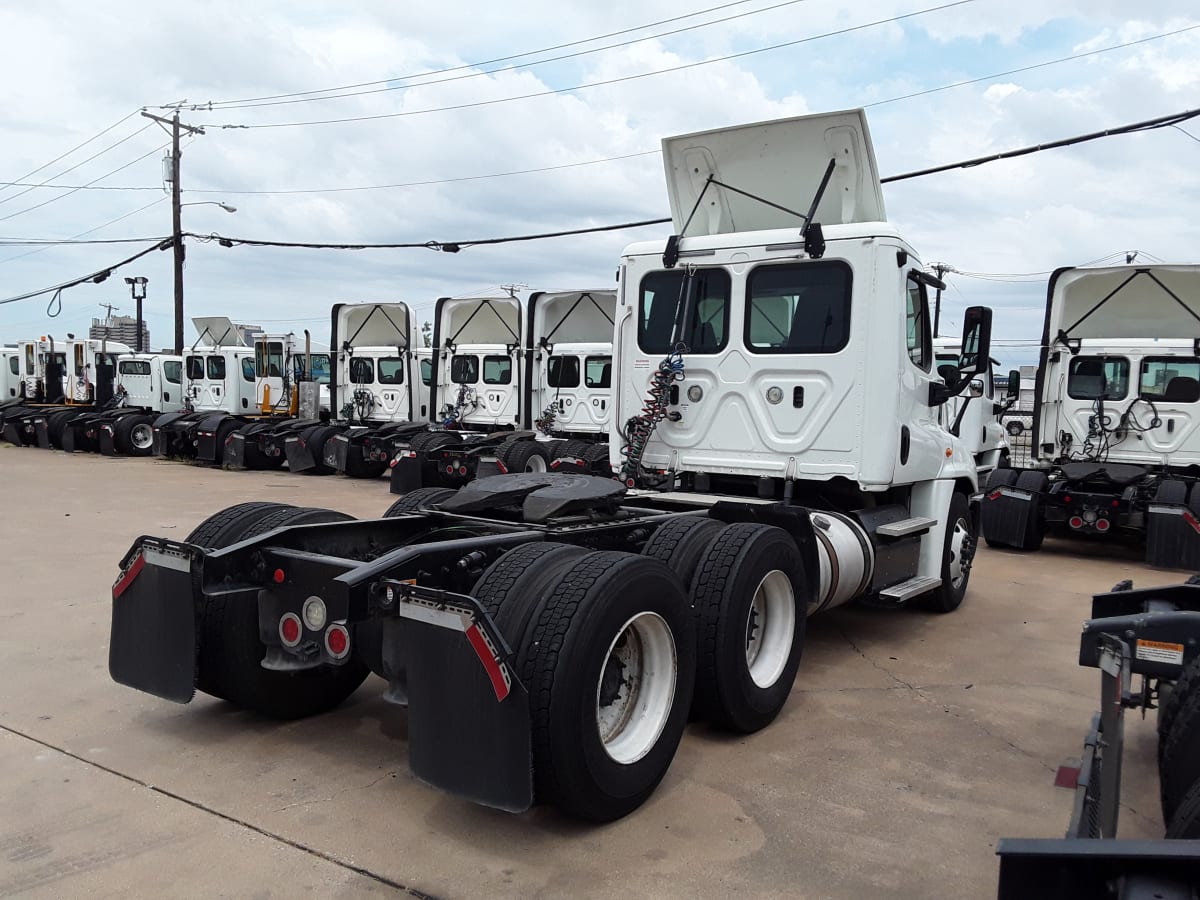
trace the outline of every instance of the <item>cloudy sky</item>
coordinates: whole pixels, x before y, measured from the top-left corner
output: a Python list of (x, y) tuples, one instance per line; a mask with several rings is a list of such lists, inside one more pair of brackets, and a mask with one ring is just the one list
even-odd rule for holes
[[(162, 187), (164, 130), (137, 113), (187, 99), (183, 121), (206, 128), (182, 148), (184, 203), (184, 230), (278, 241), (364, 243), (467, 240), (636, 221), (668, 215), (659, 143), (667, 135), (813, 112), (866, 105), (881, 174), (896, 174), (1200, 107), (1200, 11), (1184, 0), (1131, 4), (1114, 0), (856, 0), (748, 0), (741, 2), (478, 3), (286, 2), (163, 4), (117, 0), (102, 4), (49, 1), (0, 7), (0, 76), (8, 86), (0, 136), (0, 300), (85, 275), (138, 252), (146, 244), (20, 245), (28, 240), (159, 238), (170, 233), (170, 203)], [(963, 306), (983, 302), (996, 308), (997, 354), (1011, 364), (1030, 361), (1049, 269), (1140, 252), (1139, 260), (1195, 261), (1200, 174), (1200, 120), (885, 187), (888, 213), (928, 261), (944, 261), (963, 273), (950, 276), (942, 333), (957, 331)], [(665, 226), (471, 249), (453, 255), (421, 249), (342, 251), (187, 245), (186, 311), (326, 334), (329, 304), (337, 300), (404, 299), (427, 315), (436, 297), (523, 283), (537, 289), (607, 286), (624, 244), (665, 235)], [(149, 277), (147, 315), (156, 347), (173, 341), (171, 253), (155, 252), (101, 283), (65, 290), (59, 318), (46, 317), (47, 296), (0, 306), (0, 341), (85, 330), (103, 302), (133, 313), (124, 275)]]

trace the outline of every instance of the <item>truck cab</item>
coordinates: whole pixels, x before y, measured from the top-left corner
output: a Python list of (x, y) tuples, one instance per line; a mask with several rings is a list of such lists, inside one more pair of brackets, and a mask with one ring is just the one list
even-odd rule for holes
[(66, 350), (68, 359), (67, 394), (68, 402), (74, 404), (103, 404), (112, 399), (115, 385), (118, 358), (132, 352), (132, 348), (120, 342), (94, 339), (67, 339)]
[[(965, 394), (953, 398), (940, 407), (940, 422), (949, 431), (955, 429), (975, 459), (980, 480), (1010, 456), (1006, 430), (999, 417), (1016, 400), (1003, 392), (998, 378), (999, 364), (998, 360), (990, 359), (987, 371), (972, 379)], [(956, 340), (935, 337), (936, 366), (940, 371), (944, 365), (955, 371), (959, 365), (960, 348)]]
[(434, 354), (430, 404), (435, 423), (454, 429), (488, 432), (513, 429), (521, 422), (521, 393), (522, 327), (520, 302), (515, 296), (481, 298), (441, 298), (436, 303), (433, 342)]
[(528, 334), (531, 342), (527, 400), (524, 411), (525, 425), (549, 436), (576, 438), (607, 436), (612, 389), (612, 335), (617, 295), (612, 289), (562, 292), (538, 292), (531, 295), (527, 303)]
[(183, 357), (169, 354), (143, 353), (131, 353), (118, 359), (116, 365), (116, 394), (121, 397), (124, 405), (140, 407), (159, 412), (166, 412), (182, 408), (184, 404), (183, 379)]
[(1124, 535), (1144, 539), (1147, 563), (1159, 567), (1200, 569), (1200, 487), (1195, 473), (1200, 462), (1200, 339), (1193, 337), (1200, 319), (1200, 265), (1155, 264), (1058, 269), (1050, 279), (1033, 414), (1032, 463), (1027, 469), (992, 478), (984, 508), (984, 533), (990, 543), (1022, 550), (1037, 550), (1046, 531), (1094, 537)]
[(67, 354), (63, 343), (56, 343), (53, 337), (18, 342), (19, 356), (18, 378), (20, 383), (20, 392), (29, 403), (56, 403), (65, 401), (67, 393)]
[[(977, 488), (976, 460), (969, 447), (940, 423), (941, 407), (987, 370), (991, 311), (977, 307), (967, 311), (955, 384), (948, 385), (936, 368), (930, 318), (930, 289), (941, 283), (924, 269), (916, 251), (887, 220), (870, 137), (861, 110), (746, 126), (666, 139), (664, 150), (675, 237), (628, 246), (621, 259), (614, 345), (614, 409), (611, 462), (629, 487), (676, 488), (704, 495), (743, 495), (856, 513), (861, 539), (890, 554), (910, 555), (904, 565), (877, 569), (869, 591), (898, 603), (931, 592), (947, 603), (965, 590), (961, 565), (969, 566), (975, 528), (962, 511)], [(881, 539), (864, 510), (884, 508), (900, 522), (910, 549), (900, 552), (890, 537)]]
[(18, 346), (5, 346), (0, 348), (0, 404), (15, 399), (20, 395), (20, 368), (21, 354)]
[(341, 472), (356, 477), (377, 477), (385, 471), (394, 450), (394, 442), (413, 431), (424, 430), (424, 420), (414, 424), (414, 408), (422, 406), (428, 416), (428, 401), (422, 402), (422, 384), (411, 341), (418, 333), (412, 308), (402, 302), (335, 303), (331, 312), (331, 343), (333, 362), (329, 387), (333, 420), (312, 423), (286, 436), (284, 448), (290, 471), (323, 474)]

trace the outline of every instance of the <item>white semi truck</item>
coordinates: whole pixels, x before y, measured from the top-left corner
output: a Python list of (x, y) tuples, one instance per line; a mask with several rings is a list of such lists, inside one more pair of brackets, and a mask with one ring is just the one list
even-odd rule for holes
[(286, 435), (284, 450), (290, 471), (328, 474), (337, 471), (355, 477), (377, 477), (385, 472), (394, 452), (393, 442), (427, 430), (429, 416), (430, 354), (418, 345), (421, 337), (413, 310), (403, 302), (336, 303), (332, 308), (330, 344), (333, 361), (329, 385), (333, 420), (316, 423), (301, 431)]
[(67, 425), (116, 405), (117, 360), (133, 351), (127, 345), (110, 340), (77, 338), (69, 334), (67, 340), (59, 344), (51, 337), (19, 344), (16, 375), (18, 392), (22, 400), (14, 401), (4, 414), (5, 431), (12, 442), (70, 450), (74, 449)]
[(1021, 550), (1037, 550), (1047, 531), (1109, 539), (1121, 534), (1145, 540), (1146, 562), (1159, 567), (1200, 570), (1200, 337), (1200, 265), (1127, 265), (1110, 267), (1058, 269), (1050, 278), (1033, 417), (1032, 467), (993, 472), (983, 502), (983, 532), (989, 544)]
[(959, 365), (949, 386), (934, 367), (927, 275), (914, 248), (888, 223), (864, 113), (849, 111), (670, 138), (663, 148), (676, 234), (666, 240), (633, 244), (621, 255), (614, 332), (611, 461), (626, 481), (577, 474), (521, 473), (477, 479), (456, 491), (430, 487), (404, 495), (379, 520), (358, 521), (331, 511), (243, 503), (212, 516), (183, 541), (140, 537), (122, 560), (114, 592), (109, 671), (118, 682), (182, 703), (201, 690), (267, 715), (290, 718), (332, 709), (373, 672), (389, 682), (385, 699), (407, 705), (409, 764), (420, 780), (476, 802), (518, 812), (539, 801), (588, 819), (611, 820), (635, 810), (655, 789), (669, 767), (690, 715), (741, 734), (766, 728), (789, 700), (801, 657), (807, 615), (855, 600), (950, 613), (966, 596), (974, 548), (975, 459), (961, 441), (938, 423), (938, 409), (988, 368), (990, 311), (967, 310)]
[[(1010, 372), (1004, 382), (1000, 381), (998, 360), (990, 359), (987, 371), (972, 380), (966, 391), (966, 397), (955, 397), (940, 408), (942, 426), (960, 436), (974, 456), (979, 477), (982, 482), (992, 470), (1009, 464), (1010, 451), (1006, 431), (1000, 417), (1016, 402), (1019, 391), (1019, 373)], [(935, 360), (939, 371), (944, 365), (956, 370), (961, 350), (956, 339), (934, 338)]]
[[(497, 355), (498, 345), (457, 345), (454, 351), (443, 355), (451, 364), (443, 367), (443, 398), (447, 378), (466, 411), (460, 420), (472, 428), (462, 433), (453, 407), (443, 407), (443, 419), (426, 434), (394, 448), (391, 492), (402, 494), (426, 485), (457, 486), (478, 475), (517, 472), (567, 471), (609, 475), (608, 425), (611, 408), (612, 339), (616, 292), (610, 289), (533, 292), (515, 317), (524, 316), (517, 369), (510, 370), (498, 361), (517, 354)], [(488, 370), (479, 366), (490, 361), (497, 369), (489, 384)], [(517, 408), (515, 430), (509, 427), (508, 410)], [(481, 416), (480, 396), (486, 397), (491, 407)], [(490, 325), (496, 331), (509, 327), (498, 321)], [(504, 308), (507, 312), (517, 300), (510, 297)], [(474, 375), (475, 382), (456, 381)], [(449, 313), (462, 313), (450, 306)]]
[[(252, 468), (271, 468), (283, 465), (284, 456), (264, 454), (254, 438), (260, 428), (275, 428), (297, 419), (300, 380), (309, 379), (318, 365), (305, 362), (306, 356), (298, 347), (293, 334), (258, 335), (248, 347), (238, 328), (226, 317), (193, 319), (199, 337), (183, 356), (185, 410), (161, 415), (154, 423), (155, 455), (196, 459), (205, 462)], [(314, 402), (313, 422), (318, 418)]]
[(404, 492), (424, 486), (458, 487), (474, 478), (481, 460), (511, 438), (521, 424), (526, 379), (521, 300), (514, 295), (498, 297), (440, 298), (435, 305), (429, 392), (430, 420), (427, 427), (372, 444), (373, 457), (390, 459), (392, 492)]

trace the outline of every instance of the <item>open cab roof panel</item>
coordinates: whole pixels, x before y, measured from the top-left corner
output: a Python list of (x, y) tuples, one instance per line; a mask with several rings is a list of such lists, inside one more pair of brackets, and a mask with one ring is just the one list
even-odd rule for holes
[(369, 302), (365, 303), (340, 303), (333, 306), (334, 331), (338, 351), (346, 342), (355, 347), (408, 347), (410, 335), (413, 329), (412, 314), (407, 304), (400, 302)]
[(1050, 280), (1047, 304), (1047, 338), (1052, 341), (1061, 334), (1068, 339), (1147, 339), (1175, 337), (1200, 333), (1200, 265), (1123, 265), (1103, 268), (1075, 268), (1059, 270)]
[(519, 346), (521, 342), (521, 301), (513, 296), (480, 298), (440, 298), (436, 304), (435, 343), (444, 347), (448, 341), (456, 345), (478, 345), (494, 344)]
[(220, 316), (212, 317), (194, 317), (192, 321), (198, 335), (197, 346), (246, 346), (240, 331), (228, 317)]
[[(739, 126), (667, 138), (663, 142), (664, 165), (675, 232), (693, 236), (800, 227), (832, 159), (836, 166), (813, 219), (823, 226), (886, 220), (882, 190), (864, 111), (859, 109)], [(800, 215), (765, 204), (755, 197), (765, 198)], [(754, 196), (748, 196), (715, 184), (708, 184), (710, 179)], [(694, 207), (697, 212), (684, 230)]]
[(538, 345), (543, 339), (554, 345), (565, 343), (602, 343), (611, 341), (616, 304), (616, 290), (537, 292), (531, 295), (528, 301), (529, 326), (526, 339), (527, 344)]

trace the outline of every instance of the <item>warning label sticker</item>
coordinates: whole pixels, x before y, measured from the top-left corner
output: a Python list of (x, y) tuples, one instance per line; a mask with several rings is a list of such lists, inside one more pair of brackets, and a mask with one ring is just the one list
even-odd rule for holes
[(1184, 649), (1184, 644), (1146, 640), (1137, 640), (1135, 657), (1138, 659), (1177, 665), (1182, 665)]

